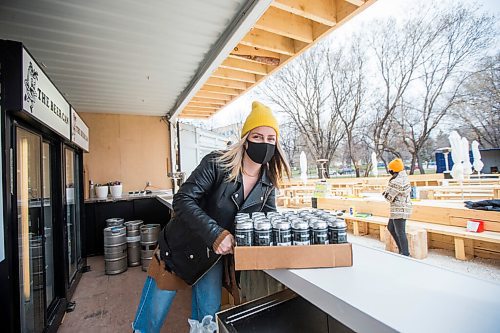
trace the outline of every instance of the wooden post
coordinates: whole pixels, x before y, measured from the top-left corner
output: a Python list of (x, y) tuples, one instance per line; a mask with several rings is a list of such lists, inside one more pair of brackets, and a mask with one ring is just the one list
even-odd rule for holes
[(361, 222), (356, 220), (352, 220), (353, 226), (353, 234), (356, 236), (367, 235), (368, 233), (368, 226), (366, 222)]
[(463, 238), (455, 237), (454, 239), (455, 251), (455, 255), (457, 259), (462, 260), (466, 260), (465, 247), (465, 243)]
[[(425, 259), (428, 255), (428, 247), (427, 234), (426, 230), (422, 229), (415, 229), (407, 228), (406, 234), (408, 241), (409, 252), (411, 257), (417, 259)], [(384, 236), (383, 240), (385, 243), (385, 249), (390, 252), (399, 253), (399, 250), (394, 239), (385, 225), (382, 232)]]
[(468, 260), (474, 257), (474, 243), (472, 239), (466, 239), (458, 237), (454, 237), (455, 253), (456, 258), (460, 260)]
[(380, 241), (385, 242), (385, 230), (387, 230), (387, 227), (384, 225), (379, 225)]

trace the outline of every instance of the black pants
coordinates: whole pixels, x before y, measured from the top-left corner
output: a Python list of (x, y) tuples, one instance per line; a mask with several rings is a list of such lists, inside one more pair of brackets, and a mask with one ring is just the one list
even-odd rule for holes
[(406, 219), (389, 219), (388, 229), (395, 241), (398, 247), (400, 254), (407, 256), (409, 256), (408, 242), (405, 230)]

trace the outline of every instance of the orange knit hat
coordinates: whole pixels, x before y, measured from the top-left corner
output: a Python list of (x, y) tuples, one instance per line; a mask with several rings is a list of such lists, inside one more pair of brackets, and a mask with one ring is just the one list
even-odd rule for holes
[(394, 159), (389, 163), (388, 168), (389, 169), (395, 172), (399, 172), (404, 170), (404, 166), (403, 161), (399, 158), (395, 158), (397, 159)]

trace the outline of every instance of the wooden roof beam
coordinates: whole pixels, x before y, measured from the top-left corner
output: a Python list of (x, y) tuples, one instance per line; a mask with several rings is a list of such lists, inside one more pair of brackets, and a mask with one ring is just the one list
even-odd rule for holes
[(228, 79), (217, 77), (211, 77), (206, 81), (205, 85), (217, 87), (229, 88), (239, 90), (246, 90), (248, 87), (248, 83), (239, 81), (236, 81)]
[(222, 94), (220, 93), (215, 93), (207, 91), (203, 91), (201, 90), (196, 93), (195, 98), (202, 98), (204, 99), (218, 101), (227, 102), (231, 101), (234, 96)]
[(231, 55), (247, 56), (245, 55), (247, 55), (255, 57), (270, 58), (280, 59), (281, 54), (263, 49), (258, 48), (245, 45), (244, 45), (240, 43), (231, 51)]
[(211, 114), (202, 115), (200, 114), (190, 114), (182, 112), (181, 112), (179, 116), (181, 118), (199, 119), (207, 119), (211, 117), (213, 115)]
[(211, 105), (216, 105), (221, 106), (226, 104), (226, 101), (224, 100), (211, 99), (203, 98), (198, 97), (198, 93), (191, 101), (193, 103)]
[(199, 102), (194, 99), (192, 99), (188, 104), (187, 106), (204, 107), (210, 108), (213, 109), (217, 109), (221, 108), (224, 104), (216, 104)]
[(360, 6), (364, 4), (366, 2), (363, 0), (345, 0), (348, 2), (354, 5), (359, 7)]
[(249, 60), (232, 56), (229, 56), (220, 66), (220, 68), (224, 68), (229, 69), (241, 71), (254, 74), (263, 75), (267, 75), (270, 71), (269, 67), (273, 67), (271, 66)]
[(220, 68), (213, 72), (211, 77), (230, 80), (236, 81), (253, 84), (253, 83), (257, 82), (257, 78), (255, 74), (246, 72), (239, 71), (231, 69), (224, 68)]
[(254, 28), (242, 39), (240, 43), (245, 45), (262, 49), (286, 55), (291, 56), (295, 55), (295, 44), (293, 39), (279, 35), (266, 31)]
[(188, 106), (186, 106), (183, 110), (183, 112), (186, 112), (198, 114), (206, 114), (215, 113), (215, 111), (211, 110), (206, 110), (193, 108)]
[(360, 6), (353, 3), (356, 1), (342, 0), (336, 0), (336, 5), (337, 21), (340, 22), (355, 12), (359, 7)]
[(290, 12), (279, 9), (274, 7), (270, 7), (256, 23), (253, 27), (266, 31), (290, 38), (307, 43), (312, 43), (313, 41), (312, 21), (302, 16), (296, 15)]
[(193, 105), (193, 103), (189, 103), (186, 107), (186, 109), (194, 110), (205, 111), (215, 111), (219, 109), (221, 108), (218, 106), (213, 106), (215, 107), (209, 106), (201, 106)]
[(199, 90), (203, 92), (208, 92), (220, 94), (224, 95), (239, 96), (242, 92), (236, 89), (229, 88), (217, 86), (213, 86), (206, 84)]
[(307, 0), (276, 0), (271, 3), (271, 6), (306, 18), (329, 26), (333, 26), (337, 24), (336, 9), (336, 0), (317, 0), (313, 1)]
[(244, 45), (240, 43), (233, 50), (230, 55), (230, 57), (236, 57), (243, 58), (247, 60), (270, 65), (277, 66), (286, 61), (290, 56), (266, 50), (250, 46)]

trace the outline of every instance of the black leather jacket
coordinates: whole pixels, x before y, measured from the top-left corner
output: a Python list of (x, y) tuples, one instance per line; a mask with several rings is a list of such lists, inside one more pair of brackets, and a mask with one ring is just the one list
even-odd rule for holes
[(191, 285), (201, 278), (221, 257), (213, 251), (212, 246), (219, 235), (226, 229), (234, 235), (234, 216), (239, 212), (275, 211), (275, 191), (265, 169), (261, 172), (261, 177), (244, 201), (243, 187), (241, 174), (236, 182), (225, 182), (227, 174), (214, 160), (221, 153), (213, 152), (205, 157), (174, 196), (173, 201), (173, 217), (163, 230), (159, 238), (160, 256), (165, 262), (167, 269), (172, 271), (186, 282)]

